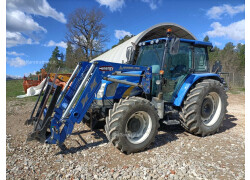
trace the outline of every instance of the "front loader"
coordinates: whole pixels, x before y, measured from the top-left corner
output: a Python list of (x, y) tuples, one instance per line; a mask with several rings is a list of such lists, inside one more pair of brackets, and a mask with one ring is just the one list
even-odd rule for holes
[[(213, 134), (218, 131), (223, 122), (227, 104), (226, 85), (223, 79), (217, 74), (213, 73), (209, 73), (208, 62), (208, 49), (212, 47), (212, 43), (186, 39), (180, 39), (168, 33), (167, 38), (161, 38), (139, 43), (139, 52), (134, 52), (128, 51), (129, 64), (123, 64), (100, 61), (96, 61), (91, 63), (85, 62), (80, 62), (75, 69), (63, 90), (52, 82), (48, 85), (35, 117), (31, 116), (30, 120), (34, 125), (33, 132), (29, 135), (28, 140), (34, 139), (51, 144), (56, 144), (61, 145), (72, 132), (74, 128), (75, 123), (83, 122), (89, 124), (92, 130), (96, 124), (101, 121), (105, 122), (105, 127), (106, 135), (111, 143), (123, 152), (128, 153), (141, 151), (148, 147), (154, 139), (157, 134), (159, 126), (159, 120), (163, 121), (168, 124), (172, 121), (177, 121), (189, 132), (196, 135), (204, 136)], [(46, 104), (51, 87), (56, 88), (48, 108)]]
[[(63, 143), (67, 136), (71, 135), (75, 123), (80, 123), (83, 119), (90, 106), (94, 99), (96, 94), (99, 90), (103, 79), (114, 82), (128, 85), (138, 87), (146, 94), (150, 94), (151, 68), (149, 67), (145, 67), (122, 64), (103, 62), (105, 61), (97, 61), (93, 63), (83, 62), (79, 63), (63, 90), (60, 94), (61, 86), (57, 86), (48, 109), (45, 106), (49, 95), (51, 91), (49, 90), (55, 85), (50, 83), (45, 91), (44, 95), (37, 113), (45, 112), (42, 120), (41, 115), (31, 118), (34, 122), (34, 131), (29, 136), (28, 140), (36, 139), (42, 142), (43, 141), (50, 144), (58, 144)], [(119, 74), (123, 76), (136, 76), (140, 78), (140, 82), (135, 83), (124, 80), (120, 80), (109, 78), (109, 75), (115, 74), (117, 72), (124, 72)], [(140, 74), (133, 74), (123, 73), (131, 70), (140, 72)], [(70, 87), (67, 91), (67, 89), (70, 84)]]

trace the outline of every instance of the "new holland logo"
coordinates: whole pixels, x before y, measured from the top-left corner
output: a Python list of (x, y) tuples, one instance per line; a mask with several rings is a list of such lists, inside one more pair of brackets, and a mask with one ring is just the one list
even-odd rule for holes
[(98, 68), (100, 69), (98, 70), (103, 71), (113, 71), (114, 68), (111, 66), (102, 66)]

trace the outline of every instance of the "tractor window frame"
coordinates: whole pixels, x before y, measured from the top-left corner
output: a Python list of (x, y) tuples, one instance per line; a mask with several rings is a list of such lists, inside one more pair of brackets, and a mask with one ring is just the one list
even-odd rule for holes
[[(190, 69), (193, 69), (194, 65), (194, 59), (193, 44), (189, 42), (185, 42), (181, 41), (180, 44), (180, 46), (184, 47), (184, 51), (182, 52), (186, 52), (181, 54), (187, 54), (187, 59), (181, 59), (183, 60), (182, 62), (186, 62), (182, 65), (187, 65), (186, 68), (186, 74), (188, 74), (190, 73)], [(172, 67), (175, 67), (179, 65), (177, 64), (181, 62), (179, 61), (175, 61), (177, 60), (175, 59), (180, 52), (180, 51), (175, 55), (171, 55), (169, 52), (169, 46), (168, 49), (167, 54), (164, 60), (164, 65), (163, 70), (165, 71), (164, 76), (166, 78), (171, 78), (171, 71)], [(186, 48), (188, 49), (185, 49)], [(186, 51), (187, 50), (189, 51)]]
[[(193, 65), (194, 73), (202, 73), (209, 72), (209, 64), (208, 60), (209, 62), (208, 50), (207, 46), (197, 45), (193, 45), (193, 51), (192, 49), (193, 59)], [(204, 48), (205, 50), (205, 57), (206, 55), (205, 61), (206, 65), (206, 69), (202, 70), (197, 70), (195, 58), (195, 48)]]

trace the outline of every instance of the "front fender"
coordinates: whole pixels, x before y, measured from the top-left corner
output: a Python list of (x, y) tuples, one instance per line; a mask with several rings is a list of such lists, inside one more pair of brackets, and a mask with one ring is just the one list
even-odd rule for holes
[(191, 86), (195, 83), (196, 83), (196, 81), (202, 78), (209, 79), (209, 78), (213, 79), (217, 79), (221, 81), (221, 79), (219, 75), (218, 74), (208, 73), (205, 73), (201, 74), (193, 74), (189, 75), (185, 81), (182, 85), (175, 98), (173, 104), (175, 106), (181, 106), (182, 103), (184, 98), (188, 92)]

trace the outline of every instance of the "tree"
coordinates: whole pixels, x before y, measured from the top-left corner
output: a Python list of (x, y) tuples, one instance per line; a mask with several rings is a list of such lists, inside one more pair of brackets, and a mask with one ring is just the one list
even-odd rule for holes
[(87, 61), (87, 60), (83, 51), (81, 48), (77, 48), (74, 53), (75, 62), (78, 63), (76, 62), (86, 61)]
[(115, 45), (112, 46), (112, 48), (113, 48), (119, 45), (120, 44), (121, 44), (126, 41), (133, 37), (135, 35), (129, 35), (131, 36), (127, 35), (125, 36), (121, 39), (119, 39), (119, 42)]
[(239, 70), (244, 72), (245, 70), (245, 44), (243, 44), (239, 43), (237, 46), (237, 51), (238, 57), (239, 63), (238, 61), (239, 65)]
[(205, 42), (209, 42), (209, 37), (210, 36), (206, 35), (203, 40)]
[[(244, 80), (243, 80), (245, 72), (245, 45), (241, 43), (238, 43), (235, 47), (232, 42), (227, 42), (229, 43), (226, 43), (223, 49), (219, 49), (218, 47), (214, 46), (213, 50), (215, 51), (211, 52), (208, 51), (210, 68), (212, 67), (215, 62), (215, 61), (219, 60), (221, 62), (222, 66), (222, 71), (224, 72), (231, 73), (227, 76), (223, 76), (226, 77), (229, 82), (226, 83), (232, 84), (231, 83), (235, 86), (243, 87), (244, 85)], [(209, 37), (207, 36), (202, 40), (205, 42), (209, 42)]]
[(92, 58), (94, 53), (99, 52), (101, 51), (104, 45), (104, 42), (108, 40), (107, 36), (104, 32), (105, 25), (102, 22), (103, 17), (104, 17), (103, 13), (99, 10), (94, 9), (90, 10), (88, 10), (85, 8), (78, 8), (80, 9), (76, 9), (71, 15), (70, 13), (67, 25), (68, 32), (66, 36), (67, 41), (73, 44), (82, 49), (86, 58), (89, 62)]
[(77, 63), (83, 61), (87, 61), (86, 57), (82, 49), (79, 46), (75, 51), (73, 48), (70, 42), (67, 43), (66, 54), (66, 59), (65, 63), (66, 67), (70, 69), (74, 69)]
[(64, 65), (63, 63), (63, 60), (59, 61), (58, 59), (58, 55), (63, 55), (62, 54), (62, 53), (60, 54), (59, 52), (59, 48), (56, 46), (52, 53), (51, 58), (50, 56), (49, 62), (44, 64), (43, 68), (48, 72), (51, 71), (49, 72), (54, 72), (58, 69), (59, 65), (62, 69)]
[(67, 42), (66, 54), (66, 58), (65, 62), (66, 66), (67, 67), (71, 69), (73, 69), (75, 66), (75, 62), (74, 51), (72, 46), (70, 42)]
[(233, 52), (235, 48), (235, 47), (232, 42), (227, 42), (229, 43), (226, 43), (223, 49), (225, 52)]
[(238, 64), (237, 63), (237, 53), (235, 51), (235, 47), (232, 42), (227, 42), (229, 43), (226, 43), (224, 48), (221, 50), (220, 54), (220, 58), (222, 61), (223, 67), (225, 71), (225, 69), (229, 72), (234, 72), (237, 68)]

